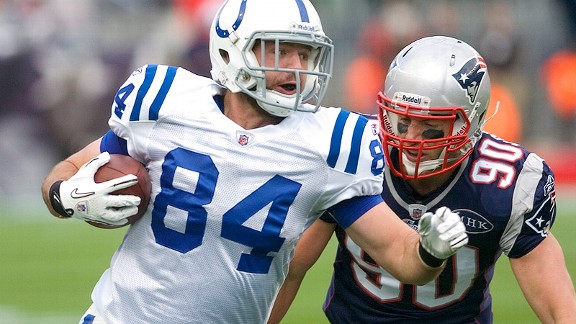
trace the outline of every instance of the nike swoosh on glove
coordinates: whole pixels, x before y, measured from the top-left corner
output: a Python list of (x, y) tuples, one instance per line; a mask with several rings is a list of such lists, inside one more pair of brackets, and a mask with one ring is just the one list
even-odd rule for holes
[(118, 226), (128, 223), (127, 218), (137, 213), (140, 201), (140, 197), (129, 195), (113, 195), (109, 193), (132, 186), (138, 182), (137, 176), (131, 174), (100, 183), (95, 183), (94, 176), (99, 168), (110, 161), (110, 156), (108, 152), (104, 152), (99, 155), (82, 166), (75, 175), (65, 181), (55, 183), (51, 189), (51, 201), (54, 208), (62, 215), (66, 217), (71, 217), (83, 220)]

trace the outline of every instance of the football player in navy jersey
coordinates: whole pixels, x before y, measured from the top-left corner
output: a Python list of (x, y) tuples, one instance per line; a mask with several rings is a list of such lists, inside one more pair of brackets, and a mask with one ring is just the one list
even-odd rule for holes
[(339, 242), (332, 279), (323, 307), (324, 312), (331, 323), (396, 323), (417, 322), (440, 323), (493, 323), (492, 300), (489, 289), (497, 259), (503, 254), (509, 258), (511, 268), (528, 302), (539, 319), (545, 323), (576, 323), (576, 300), (574, 287), (566, 267), (561, 247), (550, 231), (556, 212), (556, 207), (553, 172), (539, 156), (517, 144), (508, 142), (482, 131), (490, 96), (490, 81), (485, 61), (471, 46), (454, 38), (435, 36), (418, 40), (401, 50), (392, 63), (382, 92), (378, 94), (379, 124), (387, 164), (385, 168), (383, 197), (392, 210), (408, 225), (421, 231), (430, 225), (421, 218), (427, 211), (446, 206), (459, 213), (469, 236), (469, 242), (447, 261), (446, 267), (436, 280), (424, 285), (405, 284), (377, 264), (371, 256), (326, 213), (305, 232), (297, 247), (288, 276), (279, 294), (269, 322), (278, 322), (288, 309), (306, 272), (318, 258), (334, 231)]
[(428, 229), (417, 232), (402, 222), (384, 203), (381, 196), (384, 159), (381, 143), (366, 118), (339, 108), (324, 108), (319, 106), (331, 76), (333, 48), (330, 39), (325, 35), (317, 12), (308, 0), (228, 0), (220, 7), (210, 29), (210, 55), (212, 63), (212, 79), (201, 77), (177, 67), (150, 64), (135, 70), (117, 92), (111, 110), (110, 131), (54, 167), (42, 185), (43, 198), (50, 212), (56, 216), (114, 225), (126, 225), (126, 218), (135, 213), (140, 197), (110, 195), (113, 191), (134, 184), (137, 179), (130, 175), (102, 183), (94, 183), (94, 173), (109, 160), (111, 153), (128, 155), (144, 164), (149, 171), (152, 188), (151, 201), (145, 214), (127, 229), (124, 239), (92, 292), (93, 303), (81, 319), (81, 323), (266, 323), (274, 300), (286, 275), (295, 246), (302, 234), (324, 211), (329, 210), (340, 226), (382, 266), (408, 282), (422, 284), (434, 279), (442, 270), (446, 259), (467, 243), (465, 228), (458, 215), (444, 207), (423, 217), (430, 222)]

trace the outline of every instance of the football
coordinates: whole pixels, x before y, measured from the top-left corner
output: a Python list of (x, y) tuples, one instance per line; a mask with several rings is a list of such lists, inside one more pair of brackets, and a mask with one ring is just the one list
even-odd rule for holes
[(95, 183), (100, 183), (129, 174), (135, 175), (138, 179), (138, 183), (129, 187), (115, 191), (111, 194), (124, 195), (134, 195), (140, 197), (141, 201), (138, 207), (138, 213), (128, 218), (128, 223), (124, 225), (120, 226), (107, 225), (94, 222), (87, 222), (96, 227), (110, 229), (122, 227), (135, 222), (142, 217), (146, 210), (150, 201), (151, 189), (151, 184), (148, 172), (143, 164), (129, 156), (118, 154), (110, 154), (110, 161), (98, 169), (94, 177)]

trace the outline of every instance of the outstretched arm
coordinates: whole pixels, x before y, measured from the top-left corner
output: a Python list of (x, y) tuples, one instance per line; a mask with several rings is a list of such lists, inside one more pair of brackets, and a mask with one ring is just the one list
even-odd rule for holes
[(268, 322), (270, 324), (279, 323), (281, 319), (285, 316), (297, 293), (306, 273), (319, 258), (330, 239), (337, 225), (328, 223), (319, 219), (309, 227), (303, 234), (296, 247), (294, 256), (291, 262), (288, 274), (278, 294), (270, 316)]
[(410, 284), (422, 285), (436, 278), (444, 267), (445, 259), (449, 257), (468, 242), (468, 238), (465, 232), (465, 227), (457, 214), (444, 207), (439, 208), (434, 214), (426, 213), (421, 217), (419, 232), (406, 225), (385, 203), (380, 203), (371, 209), (346, 229), (347, 234), (383, 268), (400, 281)]
[(511, 268), (526, 299), (542, 323), (576, 323), (576, 296), (573, 283), (567, 270), (562, 249), (555, 237), (550, 232), (548, 235), (536, 248), (526, 255), (520, 258), (510, 259)]

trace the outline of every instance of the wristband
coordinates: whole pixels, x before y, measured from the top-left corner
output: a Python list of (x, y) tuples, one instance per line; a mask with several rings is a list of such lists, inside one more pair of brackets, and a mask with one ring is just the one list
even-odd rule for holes
[(54, 182), (51, 186), (49, 190), (49, 197), (52, 208), (58, 213), (60, 218), (70, 218), (74, 212), (72, 209), (66, 210), (63, 206), (61, 202), (60, 195), (60, 185), (64, 181), (61, 180)]
[(435, 268), (442, 266), (445, 261), (446, 260), (439, 259), (430, 254), (422, 245), (420, 242), (419, 247), (419, 249), (418, 249), (420, 257), (423, 262), (430, 267)]

